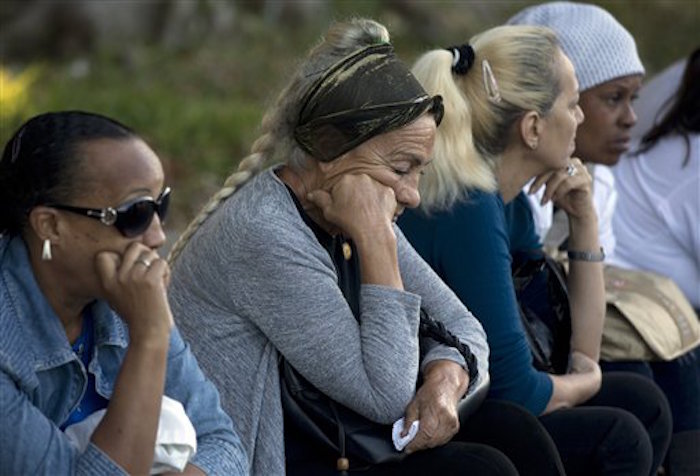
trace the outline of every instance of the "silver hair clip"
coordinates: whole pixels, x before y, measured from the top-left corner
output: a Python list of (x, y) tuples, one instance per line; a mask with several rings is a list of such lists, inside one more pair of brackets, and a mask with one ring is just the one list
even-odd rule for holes
[(492, 70), (488, 61), (484, 59), (482, 62), (482, 68), (484, 85), (489, 101), (495, 104), (499, 104), (502, 99), (497, 82)]

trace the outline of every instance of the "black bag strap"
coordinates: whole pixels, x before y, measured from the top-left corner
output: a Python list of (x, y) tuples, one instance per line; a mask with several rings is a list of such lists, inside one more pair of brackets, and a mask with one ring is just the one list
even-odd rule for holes
[(419, 335), (423, 337), (428, 337), (440, 343), (457, 349), (464, 359), (467, 366), (469, 378), (469, 382), (475, 382), (478, 375), (478, 371), (476, 358), (467, 344), (463, 342), (446, 328), (442, 322), (432, 319), (421, 307), (420, 314)]

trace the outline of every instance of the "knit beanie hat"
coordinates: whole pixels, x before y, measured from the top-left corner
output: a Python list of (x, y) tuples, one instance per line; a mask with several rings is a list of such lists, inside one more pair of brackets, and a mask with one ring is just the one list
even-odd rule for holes
[(524, 25), (536, 25), (548, 27), (555, 31), (565, 53), (573, 63), (579, 83), (579, 88), (582, 92), (603, 83), (617, 78), (635, 74), (644, 74), (645, 70), (638, 55), (635, 42), (630, 33), (607, 11), (595, 5), (567, 2), (552, 2), (526, 8), (511, 18), (507, 24)]

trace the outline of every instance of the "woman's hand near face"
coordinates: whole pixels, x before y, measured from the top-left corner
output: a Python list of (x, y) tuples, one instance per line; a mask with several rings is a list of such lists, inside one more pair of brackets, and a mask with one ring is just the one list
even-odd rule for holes
[(113, 252), (103, 251), (96, 256), (96, 266), (106, 302), (128, 323), (131, 339), (150, 338), (167, 338), (173, 325), (173, 320), (167, 299), (166, 291), (170, 274), (167, 262), (159, 257), (156, 252), (137, 242), (129, 244), (123, 256)]
[(530, 193), (535, 193), (544, 185), (545, 191), (541, 203), (543, 205), (550, 201), (566, 212), (570, 219), (580, 219), (585, 220), (596, 216), (592, 198), (592, 179), (586, 168), (578, 158), (572, 158), (570, 163), (575, 169), (574, 175), (569, 175), (566, 168), (548, 172), (537, 177), (530, 188)]
[(329, 192), (321, 190), (312, 191), (307, 198), (320, 209), (325, 220), (336, 226), (345, 234), (358, 243), (365, 238), (389, 231), (393, 234), (391, 225), (398, 206), (393, 190), (365, 174), (347, 174), (342, 176)]
[(403, 284), (399, 270), (396, 239), (392, 223), (398, 206), (393, 190), (365, 174), (346, 174), (333, 186), (330, 193), (319, 189), (308, 194), (307, 199), (321, 210), (323, 218), (352, 239), (357, 247), (362, 273), (361, 280), (363, 284), (376, 284), (403, 290)]

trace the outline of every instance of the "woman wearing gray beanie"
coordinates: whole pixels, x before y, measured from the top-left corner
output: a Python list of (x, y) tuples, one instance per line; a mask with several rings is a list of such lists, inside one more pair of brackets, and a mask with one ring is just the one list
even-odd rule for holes
[[(614, 178), (608, 166), (614, 166), (619, 160), (621, 155), (630, 149), (631, 131), (637, 120), (632, 104), (640, 88), (645, 71), (638, 54), (634, 38), (608, 11), (594, 5), (565, 2), (551, 2), (524, 9), (509, 20), (507, 24), (545, 26), (555, 31), (563, 49), (574, 65), (581, 95), (580, 104), (586, 119), (577, 131), (575, 155), (589, 165), (600, 164), (592, 168), (594, 183), (594, 201), (599, 219), (599, 236), (609, 262), (614, 254), (615, 242), (612, 227), (612, 216), (617, 195), (614, 186)], [(541, 206), (538, 200), (531, 200), (535, 221), (543, 224), (543, 237), (552, 222), (551, 218), (552, 212), (551, 205)], [(550, 237), (556, 235), (556, 230), (552, 230)]]
[[(612, 223), (617, 196), (614, 178), (608, 166), (616, 165), (622, 154), (629, 150), (633, 127), (638, 120), (632, 105), (640, 88), (644, 72), (633, 37), (611, 14), (599, 7), (592, 5), (564, 2), (554, 2), (526, 8), (509, 20), (509, 24), (546, 26), (554, 30), (564, 50), (574, 64), (581, 94), (579, 103), (587, 119), (577, 129), (575, 154), (588, 163), (594, 177), (594, 199), (600, 227), (600, 240), (608, 257), (605, 262), (616, 264), (615, 245)], [(680, 435), (695, 432), (695, 442), (700, 431), (700, 408), (698, 404), (700, 365), (696, 351), (668, 362), (650, 363), (644, 362), (600, 363), (603, 371), (618, 370), (633, 371), (654, 379), (668, 397), (673, 416), (673, 434), (666, 469), (673, 476), (698, 474), (700, 462), (696, 455), (697, 449), (683, 442), (690, 441)], [(551, 205), (547, 209), (531, 198), (530, 203), (536, 220), (546, 228), (551, 222)], [(556, 226), (559, 221), (555, 218), (555, 225), (544, 242), (557, 246), (566, 235), (557, 231)], [(694, 468), (689, 471), (680, 469), (688, 460), (693, 460)]]

